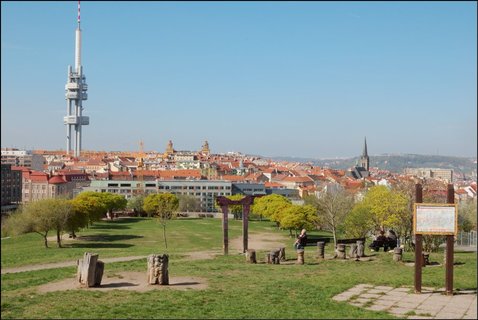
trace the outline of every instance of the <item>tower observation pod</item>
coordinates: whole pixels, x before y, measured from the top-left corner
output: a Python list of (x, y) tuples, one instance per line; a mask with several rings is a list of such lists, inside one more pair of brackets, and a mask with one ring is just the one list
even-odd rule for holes
[(82, 125), (89, 125), (89, 117), (82, 115), (83, 108), (82, 103), (83, 100), (87, 100), (87, 88), (86, 80), (81, 63), (81, 40), (80, 17), (80, 1), (78, 1), (78, 17), (77, 21), (78, 25), (75, 33), (76, 37), (75, 46), (75, 65), (73, 70), (71, 66), (68, 66), (68, 71), (67, 82), (65, 86), (65, 98), (67, 102), (67, 114), (64, 118), (64, 123), (67, 127), (66, 153), (70, 155), (73, 141), (73, 156), (78, 157), (80, 156), (82, 145)]

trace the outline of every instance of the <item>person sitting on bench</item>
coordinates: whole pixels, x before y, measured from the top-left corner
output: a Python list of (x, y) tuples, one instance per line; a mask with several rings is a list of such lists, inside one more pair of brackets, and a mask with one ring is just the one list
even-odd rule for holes
[(379, 251), (380, 246), (381, 247), (384, 247), (384, 251), (388, 251), (386, 249), (388, 248), (387, 241), (387, 236), (386, 238), (384, 234), (385, 234), (383, 230), (380, 230), (379, 234), (369, 247), (374, 251)]

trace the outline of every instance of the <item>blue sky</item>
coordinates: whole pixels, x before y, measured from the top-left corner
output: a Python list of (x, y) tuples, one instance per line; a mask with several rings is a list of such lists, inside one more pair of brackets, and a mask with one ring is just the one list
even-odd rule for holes
[[(143, 140), (145, 150), (164, 151), (168, 140), (172, 140), (176, 150), (198, 150), (206, 139), (214, 153), (233, 151), (268, 156), (288, 156), (322, 158), (356, 156), (362, 152), (363, 138), (367, 137), (369, 154), (404, 153), (477, 156), (477, 2), (95, 2), (82, 1), (81, 8), (83, 41), (82, 62), (88, 85), (88, 99), (84, 104), (84, 115), (90, 116), (90, 125), (83, 127), (83, 150), (139, 150), (139, 140)], [(74, 34), (76, 27), (77, 2), (17, 2), (1, 1), (1, 146), (34, 149), (66, 149), (66, 128), (62, 123), (67, 108), (64, 93), (68, 65), (74, 65)]]

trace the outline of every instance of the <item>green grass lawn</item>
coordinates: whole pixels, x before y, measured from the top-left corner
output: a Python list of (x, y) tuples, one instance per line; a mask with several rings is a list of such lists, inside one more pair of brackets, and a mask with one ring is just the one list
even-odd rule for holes
[[(306, 248), (305, 265), (286, 265), (246, 264), (244, 257), (230, 250), (230, 255), (208, 260), (187, 260), (180, 257), (185, 253), (193, 251), (222, 250), (222, 237), (221, 222), (219, 219), (173, 220), (167, 226), (170, 261), (170, 277), (190, 276), (207, 279), (208, 288), (204, 290), (163, 290), (142, 292), (122, 290), (104, 291), (73, 290), (40, 294), (35, 289), (39, 285), (68, 278), (74, 279), (76, 268), (72, 267), (2, 275), (1, 292), (1, 318), (368, 318), (394, 318), (387, 313), (370, 311), (331, 300), (333, 296), (360, 283), (396, 286), (413, 286), (413, 276), (414, 268), (393, 262), (391, 254), (381, 252), (376, 254), (374, 261), (364, 262), (328, 260), (318, 262), (315, 258), (315, 248)], [(127, 219), (97, 223), (78, 235), (92, 237), (90, 241), (76, 241), (65, 248), (56, 248), (53, 241), (50, 249), (44, 249), (40, 235), (30, 234), (2, 240), (2, 268), (33, 264), (77, 260), (86, 251), (99, 253), (100, 258), (145, 255), (165, 252), (161, 227), (156, 221), (149, 219)], [(476, 289), (476, 253), (455, 253), (454, 289)], [(146, 271), (146, 260), (111, 263), (105, 265), (105, 276), (124, 271)], [(288, 237), (288, 231), (277, 231), (270, 222), (251, 221), (250, 233), (273, 232), (283, 235), (285, 241), (291, 244), (286, 250), (287, 259), (294, 258), (291, 248), (293, 240)], [(444, 287), (445, 270), (441, 266), (423, 268), (423, 286)], [(231, 239), (241, 236), (241, 221), (229, 221), (229, 234)], [(430, 260), (442, 262), (443, 252), (430, 255)], [(404, 260), (413, 261), (413, 253), (404, 253)], [(329, 243), (326, 247), (326, 254), (332, 254), (332, 247)], [(258, 259), (263, 259), (265, 252), (258, 252)]]

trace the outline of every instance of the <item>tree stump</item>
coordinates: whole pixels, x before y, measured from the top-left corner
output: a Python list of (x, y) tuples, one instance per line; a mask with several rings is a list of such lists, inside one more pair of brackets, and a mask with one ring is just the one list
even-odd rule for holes
[(298, 249), (297, 252), (297, 264), (299, 264), (303, 265), (304, 263), (304, 249)]
[(317, 242), (317, 257), (320, 259), (324, 259), (325, 257), (325, 242), (321, 241)]
[(364, 251), (364, 242), (360, 240), (358, 240), (357, 243), (357, 254), (359, 258), (363, 257), (365, 256)]
[(273, 250), (270, 252), (271, 260), (272, 264), (280, 264), (280, 258), (279, 260), (280, 250)]
[(169, 285), (169, 272), (168, 274), (169, 256), (166, 254), (162, 255), (156, 254), (152, 254), (148, 256), (147, 261), (148, 269), (147, 273), (148, 277), (148, 284)]
[(395, 249), (394, 247), (393, 260), (397, 262), (403, 261), (402, 260), (402, 248), (398, 247), (396, 247)]
[(336, 251), (337, 258), (342, 259), (346, 259), (346, 245), (344, 244), (337, 244), (337, 248)]
[(248, 249), (246, 252), (246, 261), (250, 263), (257, 263), (256, 258), (256, 251), (253, 249)]
[(352, 258), (358, 258), (357, 249), (357, 244), (351, 244), (350, 246), (349, 257)]
[(279, 260), (282, 261), (286, 261), (285, 251), (285, 247), (280, 247), (279, 250)]
[(270, 253), (266, 253), (265, 257), (265, 261), (267, 264), (271, 264), (272, 262), (271, 258), (271, 254)]
[(92, 287), (96, 287), (100, 286), (104, 269), (104, 263), (98, 260), (98, 254), (85, 252), (82, 261), (81, 259), (77, 260), (77, 280), (80, 285), (87, 288)]

